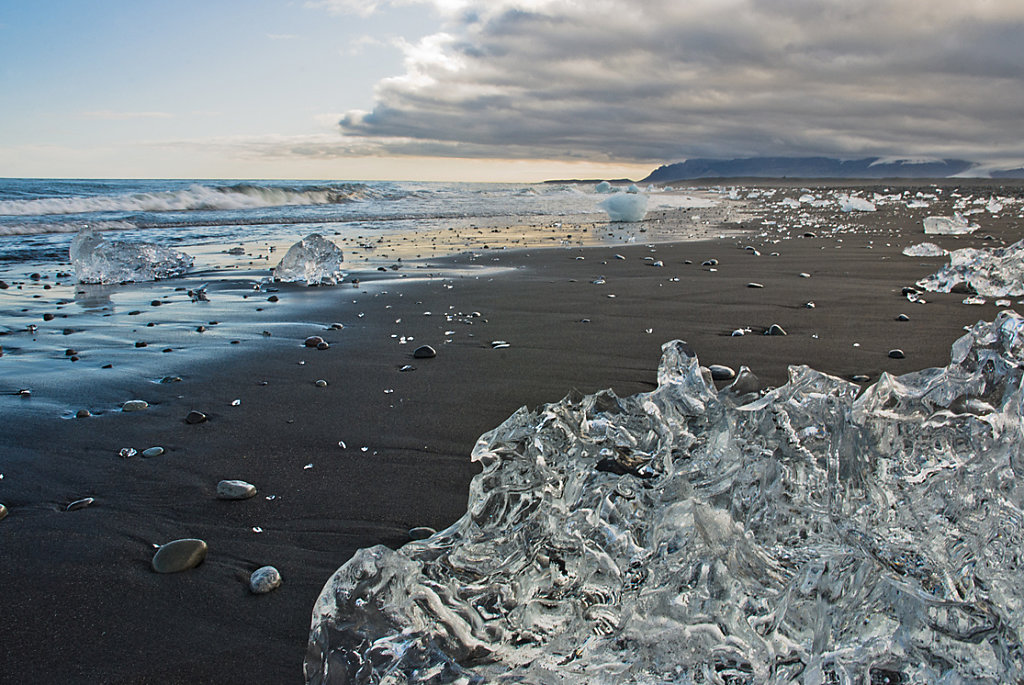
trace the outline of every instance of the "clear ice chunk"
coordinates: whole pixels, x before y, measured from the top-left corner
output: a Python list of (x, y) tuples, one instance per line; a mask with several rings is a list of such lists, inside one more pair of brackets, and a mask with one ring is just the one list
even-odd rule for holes
[(858, 211), (873, 212), (877, 210), (875, 204), (868, 200), (858, 197), (852, 197), (843, 195), (838, 198), (841, 212), (849, 212)]
[(940, 216), (933, 216), (925, 217), (923, 221), (924, 233), (932, 235), (958, 235), (971, 233), (978, 229), (980, 225), (968, 223), (966, 219), (960, 214), (956, 214), (952, 217)]
[(951, 292), (953, 288), (959, 284), (967, 284), (979, 295), (990, 297), (1015, 296), (1024, 295), (1024, 240), (1005, 247), (990, 249), (963, 248), (949, 253), (950, 262), (936, 273), (918, 281), (918, 285), (928, 290), (936, 292)]
[(946, 256), (950, 252), (933, 243), (926, 242), (906, 247), (902, 250), (902, 254), (906, 256), (917, 257), (939, 257)]
[(91, 228), (84, 228), (73, 239), (70, 246), (70, 258), (78, 281), (82, 283), (106, 284), (149, 281), (177, 277), (187, 274), (195, 259), (186, 253), (150, 243), (107, 240), (103, 235)]
[(334, 243), (318, 234), (309, 235), (292, 245), (274, 270), (274, 279), (287, 282), (304, 282), (310, 285), (334, 285), (342, 281), (346, 274), (342, 271), (343, 253)]
[(449, 528), (396, 550), (380, 546), (360, 550), (329, 579), (315, 604), (304, 672), (307, 683), (1006, 683), (1024, 679), (1024, 483), (1015, 476), (1024, 466), (1024, 318), (1005, 311), (992, 323), (980, 322), (952, 345), (950, 365), (895, 377), (885, 374), (867, 390), (807, 367), (791, 367), (789, 383), (762, 396), (719, 391), (704, 379), (694, 353), (679, 340), (664, 345), (657, 390), (621, 399), (609, 390), (586, 396), (575, 394), (532, 411), (522, 408), (479, 440), (471, 455), (483, 468), (470, 485), (468, 511)]
[(643, 220), (646, 214), (648, 200), (646, 195), (640, 194), (628, 193), (626, 194), (615, 194), (602, 201), (599, 206), (607, 212), (610, 222), (638, 222)]
[(615, 192), (612, 184), (607, 181), (600, 181), (595, 187), (595, 192), (602, 194), (607, 194)]

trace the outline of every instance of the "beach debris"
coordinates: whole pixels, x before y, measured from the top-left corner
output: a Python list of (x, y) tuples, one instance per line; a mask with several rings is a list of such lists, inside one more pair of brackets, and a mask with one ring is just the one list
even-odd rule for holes
[(185, 538), (172, 541), (160, 546), (154, 554), (151, 564), (153, 570), (159, 573), (176, 573), (196, 567), (205, 559), (208, 550), (207, 543), (201, 539), (191, 538)]
[(437, 354), (436, 350), (431, 345), (422, 345), (414, 350), (413, 357), (417, 359), (424, 359), (435, 358)]
[(242, 480), (222, 480), (217, 483), (216, 490), (217, 499), (228, 500), (242, 500), (254, 497), (257, 493), (257, 489), (254, 485)]
[(419, 526), (411, 529), (407, 532), (411, 540), (425, 540), (438, 532), (433, 528), (425, 526)]
[(141, 400), (130, 400), (123, 403), (121, 409), (125, 412), (133, 412), (147, 409), (149, 406), (148, 402)]
[(969, 223), (961, 214), (957, 213), (953, 217), (941, 216), (931, 216), (923, 218), (924, 233), (932, 235), (960, 235), (972, 233), (978, 229), (980, 225)]
[(647, 196), (642, 194), (614, 194), (602, 201), (599, 206), (606, 211), (611, 222), (638, 222), (644, 219), (647, 209)]
[(778, 324), (773, 324), (765, 331), (765, 335), (772, 336), (784, 336), (788, 333)]
[(70, 245), (70, 257), (78, 282), (103, 284), (151, 281), (181, 276), (188, 272), (194, 261), (193, 257), (183, 252), (146, 242), (131, 243), (108, 240), (92, 228), (86, 227), (75, 236)]
[(141, 456), (147, 458), (151, 458), (160, 456), (165, 453), (165, 449), (160, 446), (153, 446), (142, 451)]
[(987, 297), (1024, 296), (1024, 239), (1006, 247), (977, 249), (973, 248), (958, 249), (949, 253), (949, 263), (933, 274), (917, 282), (918, 286), (934, 292), (957, 292), (959, 288), (970, 288), (960, 291)]
[(341, 282), (346, 274), (342, 271), (343, 253), (334, 243), (318, 234), (313, 233), (293, 244), (273, 271), (274, 280), (288, 282), (304, 282), (308, 285), (334, 285)]
[[(442, 671), (451, 682), (803, 682), (811, 671), (815, 682), (1015, 681), (1021, 670), (1018, 609), (1024, 602), (1024, 568), (1020, 564), (1020, 494), (1014, 480), (1024, 434), (1020, 386), (1024, 375), (1024, 318), (1002, 311), (993, 323), (980, 322), (953, 344), (948, 366), (895, 376), (884, 374), (867, 388), (804, 366), (791, 366), (788, 384), (747, 400), (705, 383), (692, 350), (679, 340), (666, 344), (655, 391), (621, 398), (609, 390), (518, 411), (478, 440), (471, 457), (483, 470), (472, 479), (466, 513), (443, 531), (395, 550), (382, 545), (359, 550), (328, 580), (314, 606), (304, 673), (310, 683), (357, 680), (423, 683)], [(815, 640), (827, 615), (829, 638)]]
[(196, 410), (191, 410), (184, 419), (187, 424), (193, 425), (203, 423), (208, 420), (208, 416), (203, 412)]
[(251, 574), (249, 581), (249, 585), (250, 591), (254, 594), (265, 594), (270, 592), (279, 587), (282, 583), (282, 578), (278, 570), (273, 566), (268, 565), (258, 569)]
[(712, 379), (718, 381), (730, 380), (736, 377), (736, 371), (730, 367), (723, 365), (713, 364), (708, 366)]
[(906, 256), (917, 257), (942, 257), (948, 255), (948, 251), (933, 243), (927, 242), (905, 247), (901, 253)]
[(131, 447), (126, 447), (120, 449), (118, 453), (119, 457), (126, 459), (136, 456), (137, 450)]
[(888, 353), (888, 357), (895, 359), (904, 359), (906, 356), (903, 350), (897, 348), (893, 348)]
[(67, 512), (83, 509), (93, 504), (95, 500), (93, 497), (86, 497), (71, 502), (64, 508)]

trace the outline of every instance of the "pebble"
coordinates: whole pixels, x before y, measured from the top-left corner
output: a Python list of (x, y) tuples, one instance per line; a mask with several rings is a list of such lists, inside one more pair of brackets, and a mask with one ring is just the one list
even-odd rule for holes
[(148, 343), (144, 341), (138, 341), (133, 344), (137, 348), (143, 348), (148, 346)]
[(758, 392), (761, 387), (761, 383), (758, 377), (748, 369), (742, 367), (733, 383), (725, 389), (737, 395), (744, 395), (750, 393)]
[(909, 316), (905, 314), (899, 314), (896, 318), (897, 321), (905, 322), (910, 320)]
[(896, 348), (889, 351), (888, 354), (889, 357), (895, 359), (904, 359), (906, 356), (904, 352), (900, 349)]
[(315, 381), (315, 386), (323, 388), (328, 386), (328, 382), (323, 379), (319, 379)]
[(491, 342), (492, 349), (502, 349), (509, 348), (511, 344), (506, 341), (500, 340), (496, 340)]
[(305, 339), (304, 344), (306, 347), (315, 348), (319, 346), (320, 344), (325, 342), (323, 338), (319, 336), (311, 336)]
[(407, 364), (402, 366), (398, 369), (399, 371), (400, 372), (408, 372), (415, 371), (416, 367)]
[(745, 335), (745, 333), (744, 329), (735, 329), (731, 334), (732, 337), (737, 337)]
[(746, 284), (746, 287), (751, 288), (760, 289), (764, 288), (764, 285), (760, 283), (755, 282), (751, 282)]
[(867, 382), (871, 379), (869, 376), (862, 374), (856, 374), (851, 377), (851, 380), (858, 383)]
[(152, 559), (152, 569), (159, 573), (174, 573), (193, 568), (201, 563), (205, 558), (208, 548), (206, 542), (199, 539), (188, 538), (171, 541), (158, 548)]
[(50, 321), (54, 319), (54, 314), (47, 312), (48, 313), (44, 313), (42, 317), (44, 321)]
[(319, 350), (324, 350), (329, 349), (330, 346), (328, 342), (324, 341), (322, 341), (316, 345), (316, 349)]
[(90, 497), (86, 497), (72, 502), (67, 505), (65, 511), (74, 511), (85, 508), (89, 506), (95, 502), (94, 498)]
[(809, 301), (804, 304), (805, 309), (806, 308), (811, 309), (815, 308), (816, 304), (812, 301)]
[(415, 540), (423, 540), (428, 538), (435, 534), (436, 530), (430, 527), (424, 526), (411, 528), (408, 532), (410, 539)]
[(185, 418), (185, 422), (189, 424), (197, 424), (202, 423), (207, 421), (208, 419), (207, 415), (200, 411), (192, 410), (187, 415)]
[(218, 482), (216, 489), (217, 498), (225, 500), (241, 500), (251, 498), (257, 494), (257, 488), (253, 485), (247, 482), (240, 480), (222, 480)]
[(811, 276), (811, 274), (804, 272), (802, 272), (799, 274), (801, 278), (810, 278)]
[(169, 383), (181, 382), (182, 378), (178, 376), (166, 376), (160, 379), (160, 383), (166, 384)]
[(776, 324), (772, 324), (765, 333), (765, 335), (776, 336), (784, 336), (788, 334), (780, 325)]
[(279, 587), (282, 583), (282, 578), (278, 570), (275, 567), (267, 565), (258, 569), (251, 574), (249, 582), (249, 586), (252, 593), (257, 594), (265, 594), (270, 592)]
[(708, 267), (717, 266), (719, 263), (717, 259), (710, 259), (703, 262), (702, 261), (702, 266)]
[(9, 288), (9, 284), (2, 280), (0, 280), (0, 290), (5, 290)]
[(272, 303), (277, 302), (279, 301), (279, 297), (276, 295), (271, 295), (271, 296), (267, 298), (267, 301)]
[(736, 377), (736, 372), (731, 368), (724, 365), (713, 364), (708, 367), (711, 373), (713, 380), (720, 381), (729, 380)]
[(0, 520), (1, 520), (7, 516), (9, 512), (8, 508), (4, 505), (0, 503)]
[(163, 455), (165, 452), (164, 448), (159, 446), (155, 446), (145, 449), (141, 454), (142, 456), (148, 458), (157, 457)]
[(76, 418), (87, 418), (91, 416), (91, 412), (87, 409), (81, 409), (76, 412)]
[(148, 403), (143, 400), (129, 400), (122, 404), (122, 411), (127, 412), (141, 411), (148, 408)]
[(414, 350), (413, 355), (414, 358), (420, 359), (435, 358), (437, 353), (435, 349), (429, 345), (422, 345)]

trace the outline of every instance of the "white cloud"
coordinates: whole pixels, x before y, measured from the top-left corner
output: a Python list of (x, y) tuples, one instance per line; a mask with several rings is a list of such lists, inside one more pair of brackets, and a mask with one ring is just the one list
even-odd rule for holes
[(573, 159), (579, 157), (653, 162), (687, 157), (804, 154), (933, 156), (990, 159), (997, 156), (1024, 159), (1018, 123), (1024, 107), (1024, 78), (1020, 69), (1019, 35), (1024, 34), (1024, 3), (1012, 0), (966, 3), (949, 0), (850, 0), (833, 3), (816, 0), (647, 0), (641, 3), (625, 0), (401, 0), (360, 3), (349, 0), (324, 0), (318, 6), (366, 14), (390, 5), (429, 4), (445, 17), (444, 31), (401, 46), (405, 54), (404, 73), (379, 82), (372, 112), (348, 111), (340, 123), (349, 140), (386, 152)]

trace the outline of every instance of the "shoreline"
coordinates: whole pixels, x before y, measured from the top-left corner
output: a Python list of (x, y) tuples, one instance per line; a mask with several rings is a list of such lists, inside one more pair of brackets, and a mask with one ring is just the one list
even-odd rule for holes
[[(704, 365), (748, 366), (765, 387), (784, 384), (788, 364), (803, 364), (840, 377), (902, 373), (945, 364), (962, 326), (996, 316), (995, 305), (963, 306), (963, 295), (929, 294), (925, 306), (908, 302), (900, 290), (936, 270), (945, 260), (902, 256), (901, 248), (927, 240), (949, 248), (1006, 244), (1017, 240), (1021, 221), (1013, 215), (989, 224), (976, 236), (924, 237), (919, 222), (879, 213), (849, 217), (850, 230), (804, 238), (748, 223), (746, 235), (706, 241), (468, 252), (430, 261), (440, 268), (499, 267), (501, 273), (360, 282), (360, 288), (282, 288), (281, 325), (262, 345), (245, 340), (229, 358), (160, 355), (182, 382), (162, 384), (130, 375), (108, 390), (107, 410), (89, 418), (62, 420), (47, 412), (23, 412), (7, 431), (0, 498), (11, 514), (0, 522), (4, 669), (0, 682), (20, 682), (29, 673), (57, 682), (301, 682), (310, 612), (324, 582), (359, 546), (403, 544), (414, 526), (444, 527), (464, 513), (469, 479), (477, 472), (468, 455), (478, 436), (498, 425), (520, 406), (556, 401), (574, 389), (587, 393), (610, 387), (623, 396), (653, 389), (662, 342), (684, 338)], [(211, 546), (203, 565), (183, 573), (159, 576), (149, 569), (154, 543), (199, 536)], [(247, 574), (267, 563), (280, 569), (284, 585), (264, 597), (248, 593)], [(261, 491), (244, 502), (217, 501), (213, 490), (220, 478), (244, 478)], [(135, 391), (151, 405), (143, 412), (114, 411), (113, 397)], [(119, 448), (164, 446), (160, 457), (120, 459)], [(301, 345), (307, 335), (322, 335), (332, 346), (323, 352)], [(188, 426), (183, 418), (192, 409), (208, 412), (209, 422)], [(412, 351), (423, 343), (438, 350), (435, 359), (412, 359)], [(85, 496), (96, 499), (88, 508), (64, 512), (66, 505)], [(788, 336), (760, 335), (773, 322), (786, 329)], [(83, 401), (97, 392), (86, 384), (75, 392)], [(899, 347), (907, 358), (891, 359), (887, 350)], [(729, 334), (742, 326), (752, 330), (739, 338)], [(494, 340), (509, 341), (509, 348), (492, 349)]]

